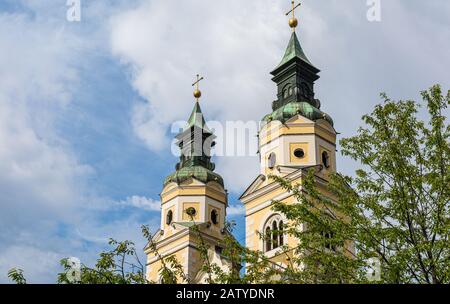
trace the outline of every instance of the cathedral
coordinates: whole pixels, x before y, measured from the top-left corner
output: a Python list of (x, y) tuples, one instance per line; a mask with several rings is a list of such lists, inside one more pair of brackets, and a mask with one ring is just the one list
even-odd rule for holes
[[(315, 179), (319, 190), (327, 196), (327, 183), (329, 174), (336, 171), (336, 133), (331, 117), (322, 111), (321, 102), (315, 97), (314, 84), (319, 78), (320, 70), (313, 65), (304, 53), (295, 30), (298, 22), (294, 14), (296, 7), (293, 2), (289, 24), (293, 30), (284, 55), (279, 63), (271, 73), (273, 81), (276, 85), (276, 100), (272, 102), (272, 111), (264, 117), (258, 134), (260, 167), (259, 173), (239, 199), (245, 207), (246, 237), (246, 245), (249, 249), (262, 251), (276, 264), (282, 266), (287, 264), (290, 257), (281, 247), (286, 245), (290, 248), (296, 247), (296, 240), (288, 235), (271, 231), (282, 231), (287, 222), (284, 216), (273, 211), (271, 203), (275, 200), (293, 204), (297, 202), (295, 197), (269, 178), (269, 175), (277, 175), (300, 185), (308, 170), (315, 169)], [(224, 181), (220, 175), (216, 173), (209, 153), (214, 144), (214, 134), (207, 126), (198, 101), (201, 95), (197, 83), (202, 79), (197, 77), (195, 96), (197, 100), (184, 130), (176, 137), (181, 154), (179, 162), (176, 166), (176, 171), (165, 179), (161, 196), (162, 208), (160, 230), (153, 236), (153, 241), (160, 255), (155, 255), (148, 245), (145, 250), (147, 255), (147, 280), (160, 282), (161, 257), (175, 256), (194, 283), (205, 283), (205, 275), (200, 271), (201, 259), (198, 248), (198, 239), (191, 228), (195, 225), (208, 244), (210, 260), (225, 270), (233, 266), (221, 254), (221, 242), (225, 236), (226, 210), (228, 203)]]

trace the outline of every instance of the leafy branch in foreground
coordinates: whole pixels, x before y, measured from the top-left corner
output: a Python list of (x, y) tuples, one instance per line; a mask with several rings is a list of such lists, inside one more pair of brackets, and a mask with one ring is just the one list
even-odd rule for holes
[(15, 283), (20, 285), (25, 284), (27, 284), (27, 282), (24, 276), (23, 271), (22, 269), (18, 269), (14, 268), (8, 271), (8, 277)]
[[(372, 114), (363, 116), (366, 127), (359, 128), (357, 136), (341, 140), (342, 153), (363, 164), (363, 168), (356, 171), (356, 178), (332, 174), (328, 189), (334, 199), (322, 195), (314, 178), (314, 172), (310, 172), (300, 187), (278, 177), (272, 177), (296, 196), (301, 204), (287, 205), (280, 202), (275, 203), (275, 209), (285, 214), (291, 222), (287, 231), (299, 240), (298, 251), (298, 262), (305, 266), (299, 276), (301, 282), (365, 282), (364, 269), (369, 258), (375, 257), (381, 260), (381, 283), (450, 283), (450, 251), (449, 238), (450, 224), (449, 209), (450, 179), (449, 162), (450, 150), (449, 146), (450, 128), (443, 113), (450, 102), (450, 91), (443, 95), (440, 86), (436, 85), (421, 94), (428, 107), (429, 122), (420, 121), (417, 117), (419, 106), (415, 101), (392, 101), (383, 93), (384, 104), (376, 106)], [(347, 250), (349, 240), (353, 242), (355, 250)]]
[[(140, 260), (133, 243), (130, 241), (119, 242), (110, 238), (108, 244), (113, 247), (111, 250), (100, 253), (100, 256), (95, 265), (95, 267), (91, 268), (81, 263), (79, 270), (75, 269), (70, 259), (65, 259), (61, 260), (61, 265), (65, 271), (58, 274), (57, 282), (61, 284), (141, 284), (146, 283), (144, 276), (144, 267)], [(79, 275), (77, 275), (76, 271), (79, 271)]]

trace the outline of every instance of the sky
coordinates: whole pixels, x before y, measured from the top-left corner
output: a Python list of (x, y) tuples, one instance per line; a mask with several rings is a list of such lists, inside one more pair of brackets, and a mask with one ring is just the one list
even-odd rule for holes
[[(288, 0), (183, 0), (81, 0), (80, 21), (68, 21), (66, 0), (0, 0), (0, 283), (8, 282), (7, 271), (13, 267), (22, 268), (31, 283), (53, 283), (60, 270), (59, 259), (66, 257), (76, 257), (91, 266), (100, 251), (106, 249), (109, 238), (134, 241), (139, 251), (146, 245), (139, 228), (144, 223), (156, 231), (160, 220), (160, 194), (164, 177), (173, 172), (177, 159), (171, 152), (173, 122), (187, 119), (193, 106), (191, 83), (198, 72), (206, 78), (202, 83), (202, 109), (208, 121), (257, 121), (269, 112), (277, 90), (268, 73), (280, 62), (290, 36), (290, 31), (284, 13), (291, 7)], [(419, 92), (439, 82), (447, 90), (450, 82), (450, 2), (446, 0), (380, 0), (380, 21), (370, 22), (366, 16), (370, 7), (365, 0), (305, 0), (297, 13), (299, 20), (298, 34), (303, 48), (311, 62), (322, 71), (316, 85), (316, 97), (321, 100), (323, 110), (333, 118), (341, 138), (352, 136), (362, 124), (361, 116), (370, 112), (380, 100), (379, 93), (385, 92), (393, 99), (419, 99)], [(216, 156), (214, 160), (230, 194), (229, 219), (236, 221), (236, 238), (242, 242), (245, 235), (243, 209), (237, 198), (259, 173), (258, 156), (254, 153), (247, 156)], [(338, 155), (338, 170), (350, 175), (358, 165), (351, 160)]]

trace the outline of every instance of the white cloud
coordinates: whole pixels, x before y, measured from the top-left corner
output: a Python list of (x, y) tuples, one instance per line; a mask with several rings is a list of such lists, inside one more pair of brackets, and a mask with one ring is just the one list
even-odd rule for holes
[[(202, 73), (206, 79), (202, 84), (204, 96), (202, 100), (205, 112), (220, 119), (254, 119), (266, 111), (255, 106), (255, 100), (268, 99), (266, 106), (270, 103), (270, 96), (275, 95), (267, 75), (267, 62), (272, 62), (274, 67), (282, 56), (277, 53), (277, 40), (283, 39), (276, 34), (281, 24), (268, 16), (281, 12), (279, 3), (271, 0), (257, 1), (216, 1), (213, 6), (209, 1), (199, 0), (182, 2), (170, 0), (165, 2), (144, 1), (135, 9), (120, 13), (111, 19), (111, 39), (113, 52), (131, 69), (133, 86), (148, 102), (149, 111), (145, 119), (139, 119), (138, 124), (144, 125), (146, 121), (163, 125), (166, 129), (175, 120), (187, 118), (193, 105), (192, 89), (191, 84), (196, 73)], [(150, 148), (161, 148), (152, 146), (150, 141)], [(290, 34), (286, 30), (286, 38)]]
[(24, 270), (27, 283), (42, 283), (46, 282), (51, 283), (56, 283), (56, 273), (61, 271), (58, 261), (64, 257), (59, 253), (54, 252), (48, 249), (39, 249), (34, 246), (20, 245), (14, 245), (9, 247), (3, 252), (0, 255), (0, 282), (11, 282), (7, 276), (8, 271), (13, 268), (18, 268)]
[(245, 213), (245, 209), (243, 205), (230, 205), (227, 209), (227, 216), (231, 216), (244, 215)]
[[(154, 223), (154, 216), (144, 219), (140, 217), (137, 210), (118, 215), (117, 205), (106, 198), (96, 196), (96, 185), (86, 183), (95, 173), (94, 169), (80, 162), (70, 145), (58, 131), (57, 124), (62, 118), (67, 107), (76, 102), (79, 89), (79, 70), (88, 66), (90, 51), (97, 42), (85, 40), (90, 37), (77, 34), (65, 24), (64, 14), (59, 18), (41, 18), (45, 12), (36, 11), (36, 17), (26, 13), (0, 13), (0, 98), (0, 282), (7, 282), (6, 273), (12, 267), (23, 268), (28, 279), (34, 283), (55, 282), (60, 258), (77, 255), (85, 262), (91, 264), (110, 236), (120, 240), (128, 239), (137, 241), (137, 249), (145, 245), (139, 230), (142, 223)], [(28, 8), (32, 11), (44, 8), (33, 0)], [(110, 221), (103, 218), (106, 214), (115, 215)]]
[(55, 119), (71, 99), (78, 81), (76, 70), (71, 66), (79, 40), (67, 32), (54, 29), (51, 24), (37, 24), (25, 15), (11, 14), (1, 14), (0, 19), (0, 46), (9, 46), (0, 48), (0, 124), (0, 190), (2, 194), (2, 206), (8, 211), (1, 213), (1, 226), (17, 221), (27, 220), (30, 215), (51, 218), (55, 213), (66, 214), (65, 208), (73, 207), (79, 197), (80, 177), (88, 175), (93, 171), (87, 166), (79, 163), (64, 140), (54, 131), (53, 124)]
[(161, 202), (148, 198), (140, 196), (133, 196), (129, 197), (124, 201), (119, 202), (119, 205), (124, 206), (129, 206), (133, 207), (150, 211), (160, 211), (161, 209)]
[(226, 188), (234, 192), (239, 194), (248, 187), (253, 180), (259, 175), (260, 170), (259, 161), (258, 157), (221, 157), (216, 160), (217, 167), (216, 172), (219, 172), (223, 178)]

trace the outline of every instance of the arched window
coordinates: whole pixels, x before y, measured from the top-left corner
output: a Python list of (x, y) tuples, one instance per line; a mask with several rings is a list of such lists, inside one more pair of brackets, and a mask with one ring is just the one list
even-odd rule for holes
[(271, 231), (270, 227), (267, 227), (265, 230), (264, 243), (265, 241), (265, 251), (267, 252), (272, 250), (272, 244), (271, 240), (272, 236), (271, 235)]
[(295, 88), (289, 83), (287, 84), (286, 84), (282, 91), (282, 95), (284, 99), (288, 98), (289, 96), (293, 95), (293, 94), (295, 90)]
[(271, 251), (284, 245), (284, 224), (282, 219), (280, 215), (276, 214), (268, 219), (265, 225), (264, 230), (264, 237), (263, 239), (265, 252)]
[(169, 225), (172, 223), (173, 218), (173, 214), (172, 210), (169, 210), (166, 215), (166, 224)]

